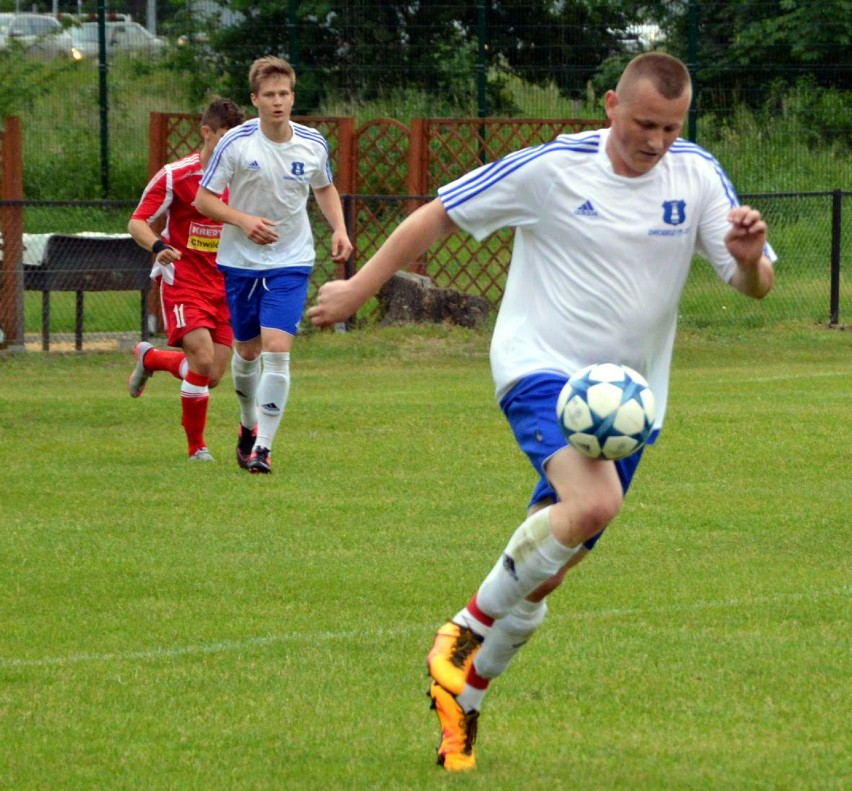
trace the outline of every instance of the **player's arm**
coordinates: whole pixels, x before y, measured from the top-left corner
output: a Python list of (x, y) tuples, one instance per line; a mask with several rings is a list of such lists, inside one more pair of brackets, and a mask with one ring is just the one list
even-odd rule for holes
[(314, 190), (314, 195), (321, 210), (332, 230), (331, 255), (333, 261), (338, 262), (346, 261), (352, 253), (353, 247), (347, 233), (342, 206), (338, 191), (332, 183), (324, 187)]
[(774, 267), (765, 254), (767, 227), (759, 212), (748, 206), (738, 206), (731, 210), (728, 216), (730, 228), (725, 238), (726, 247), (738, 265), (729, 284), (747, 296), (760, 299), (767, 295), (774, 284)]
[(180, 251), (172, 247), (162, 240), (151, 228), (147, 221), (139, 218), (131, 218), (128, 224), (128, 231), (133, 239), (143, 248), (152, 251), (155, 255), (156, 261), (164, 264), (171, 263), (181, 258)]
[(169, 245), (152, 229), (151, 224), (168, 213), (172, 200), (172, 193), (167, 189), (168, 179), (167, 167), (162, 167), (146, 186), (142, 196), (128, 223), (128, 231), (133, 239), (143, 248), (154, 253), (156, 261), (166, 265), (180, 259), (180, 252)]
[(308, 316), (315, 326), (326, 326), (346, 320), (356, 312), (359, 307), (399, 270), (414, 262), (437, 241), (451, 235), (457, 228), (447, 213), (440, 199), (435, 199), (410, 215), (398, 226), (366, 264), (351, 279), (328, 282), (319, 288), (317, 303), (308, 310)]
[(274, 243), (279, 238), (275, 228), (276, 223), (269, 219), (248, 214), (226, 204), (219, 195), (199, 185), (194, 203), (197, 210), (202, 214), (218, 222), (233, 225), (241, 229), (250, 240), (259, 245)]

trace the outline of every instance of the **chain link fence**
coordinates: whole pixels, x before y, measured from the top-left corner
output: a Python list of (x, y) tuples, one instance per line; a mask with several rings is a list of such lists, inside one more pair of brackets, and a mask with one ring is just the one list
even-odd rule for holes
[[(24, 221), (66, 229), (61, 236), (68, 256), (84, 261), (87, 280), (67, 280), (49, 295), (49, 321), (45, 326), (43, 280), (38, 276), (47, 260), (48, 243), (56, 234), (25, 234), (22, 266), (25, 285), (22, 309), (23, 347), (30, 351), (129, 350), (136, 341), (158, 332), (156, 292), (143, 292), (149, 259), (142, 249), (132, 265), (115, 260), (110, 272), (98, 272), (91, 253), (91, 239), (126, 239), (126, 222), (135, 202), (45, 202), (23, 206)], [(681, 303), (681, 326), (696, 328), (731, 327), (751, 328), (778, 324), (840, 326), (847, 322), (852, 298), (852, 280), (840, 265), (841, 252), (852, 249), (849, 200), (852, 194), (837, 192), (744, 195), (740, 198), (762, 209), (770, 225), (772, 244), (780, 254), (776, 287), (765, 301), (747, 300), (719, 281), (709, 265), (697, 258)], [(438, 286), (484, 297), (494, 309), (498, 308), (509, 262), (511, 231), (500, 231), (481, 244), (462, 232), (430, 250), (418, 269)], [(356, 247), (355, 261), (364, 263), (413, 207), (427, 200), (422, 196), (343, 195), (344, 208)], [(319, 209), (311, 205), (319, 255), (310, 288), (309, 303), (321, 284), (342, 274), (328, 256), (330, 237)], [(370, 300), (353, 320), (353, 327), (382, 320), (377, 300)], [(142, 275), (124, 275), (119, 288), (114, 286), (116, 272), (126, 267), (142, 268)], [(77, 286), (84, 290), (85, 300), (81, 307)]]
[[(440, 184), (483, 162), (570, 129), (572, 123), (598, 125), (603, 117), (602, 98), (629, 57), (644, 49), (663, 48), (688, 61), (697, 85), (687, 135), (714, 151), (742, 195), (766, 213), (779, 260), (777, 288), (764, 303), (747, 301), (717, 282), (709, 267), (697, 262), (684, 297), (682, 322), (699, 327), (735, 321), (747, 327), (773, 321), (842, 325), (849, 311), (849, 208), (852, 132), (852, 57), (848, 40), (851, 5), (830, 1), (817, 25), (807, 3), (752, 2), (540, 3), (530, 1), (397, 5), (373, 2), (329, 4), (322, 15), (308, 2), (260, 3), (237, 12), (224, 3), (111, 3), (107, 17), (126, 13), (159, 36), (157, 47), (106, 42), (107, 52), (88, 51), (75, 60), (43, 62), (0, 47), (0, 112), (19, 94), (23, 145), (22, 200), (16, 203), (23, 239), (19, 275), (29, 274), (13, 334), (29, 348), (44, 348), (43, 292), (32, 270), (51, 235), (124, 236), (129, 215), (151, 173), (152, 113), (177, 116), (184, 148), (195, 146), (197, 113), (213, 95), (230, 95), (251, 110), (246, 75), (252, 59), (267, 53), (288, 58), (298, 69), (296, 113), (329, 119), (349, 117), (360, 146), (373, 152), (351, 163), (327, 129), (356, 247), (354, 266), (363, 264), (390, 231)], [(438, 285), (482, 296), (495, 308), (500, 301), (512, 236), (503, 231), (479, 246), (461, 235), (429, 252), (420, 268)], [(139, 292), (94, 290), (83, 299), (83, 348), (132, 344), (144, 330), (157, 331), (155, 319), (140, 327)], [(50, 349), (79, 347), (79, 295), (59, 290), (49, 298)], [(426, 140), (453, 140), (444, 150), (425, 150), (431, 168), (419, 182), (412, 182), (404, 170), (411, 157), (410, 129), (421, 123)], [(95, 1), (37, 0), (27, 9), (61, 15), (72, 27), (100, 10)], [(340, 273), (327, 262), (326, 224), (316, 212), (319, 259), (311, 288)], [(354, 323), (379, 320), (377, 304), (369, 303)], [(156, 292), (150, 292), (147, 313), (157, 314)], [(21, 92), (23, 66), (28, 81), (42, 80)]]
[[(570, 0), (558, 4), (525, 0), (397, 5), (366, 0), (322, 6), (297, 0), (230, 7), (227, 2), (135, 2), (110, 2), (105, 25), (121, 26), (111, 18), (123, 13), (157, 33), (161, 46), (132, 46), (132, 39), (107, 45), (104, 57), (88, 49), (78, 60), (41, 62), (0, 46), (0, 115), (21, 114), (24, 128), (26, 198), (38, 200), (136, 199), (146, 182), (149, 113), (198, 113), (213, 95), (230, 96), (252, 112), (247, 81), (248, 66), (258, 55), (275, 54), (292, 60), (298, 71), (295, 112), (300, 115), (353, 116), (358, 126), (380, 116), (408, 124), (412, 118), (602, 118), (604, 90), (612, 88), (625, 61), (640, 50), (662, 48), (685, 59), (693, 72), (696, 90), (686, 135), (715, 152), (740, 191), (785, 192), (849, 188), (852, 102), (848, 88), (852, 81), (852, 5), (840, 0), (827, 0), (817, 15), (811, 2), (769, 0), (620, 3)], [(27, 9), (60, 14), (75, 31), (81, 20), (98, 16), (96, 0), (35, 0)]]

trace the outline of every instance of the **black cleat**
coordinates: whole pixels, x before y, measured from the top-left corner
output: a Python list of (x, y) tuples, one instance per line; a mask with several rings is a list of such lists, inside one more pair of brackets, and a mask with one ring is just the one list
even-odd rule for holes
[(236, 457), (239, 467), (243, 469), (248, 470), (254, 444), (257, 434), (257, 427), (250, 430), (241, 424), (240, 427), (238, 440), (236, 448)]
[(251, 453), (247, 468), (252, 473), (257, 473), (268, 474), (272, 472), (271, 465), (270, 450), (267, 448), (259, 448)]

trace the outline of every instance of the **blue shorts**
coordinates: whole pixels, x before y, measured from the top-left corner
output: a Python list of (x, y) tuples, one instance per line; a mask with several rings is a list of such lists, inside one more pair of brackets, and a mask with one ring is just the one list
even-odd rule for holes
[(280, 272), (266, 277), (257, 277), (254, 273), (245, 275), (232, 269), (225, 270), (225, 282), (228, 304), (235, 341), (246, 342), (259, 336), (262, 328), (278, 329), (296, 336), (306, 303), (311, 269), (302, 267), (295, 268), (291, 271)]
[[(530, 501), (530, 506), (546, 499), (556, 502), (558, 497), (548, 480), (544, 471), (544, 464), (552, 455), (568, 444), (559, 426), (556, 414), (556, 404), (561, 391), (567, 381), (567, 376), (551, 373), (531, 375), (520, 380), (500, 401), (500, 406), (508, 421), (522, 451), (526, 454), (539, 476)], [(635, 453), (614, 463), (625, 495), (642, 456), (643, 448)], [(603, 531), (583, 543), (586, 548), (591, 549), (602, 535)], [(649, 442), (653, 442), (658, 434), (655, 430)]]

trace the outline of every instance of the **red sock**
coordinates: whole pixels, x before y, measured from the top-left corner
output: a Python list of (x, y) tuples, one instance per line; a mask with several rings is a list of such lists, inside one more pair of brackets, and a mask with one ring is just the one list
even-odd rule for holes
[[(187, 393), (181, 390), (182, 417), (182, 425), (186, 433), (190, 456), (202, 447), (206, 447), (204, 436), (209, 399), (209, 395), (206, 391), (202, 393), (194, 392)], [(186, 383), (197, 388), (206, 388), (209, 384), (209, 377), (202, 376), (190, 370), (185, 379)]]
[(482, 677), (477, 673), (472, 662), (466, 677), (466, 683), (472, 687), (481, 690), (486, 690), (491, 680), (483, 677)]
[(144, 356), (144, 365), (146, 370), (151, 371), (167, 371), (173, 375), (176, 379), (183, 379), (180, 370), (181, 365), (185, 357), (183, 352), (152, 348)]
[(494, 617), (489, 616), (480, 609), (477, 602), (477, 597), (475, 594), (467, 605), (467, 609), (471, 616), (480, 622), (485, 626), (489, 628), (494, 624)]

